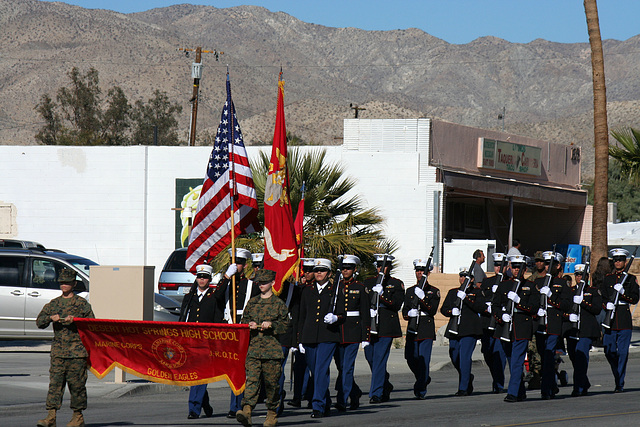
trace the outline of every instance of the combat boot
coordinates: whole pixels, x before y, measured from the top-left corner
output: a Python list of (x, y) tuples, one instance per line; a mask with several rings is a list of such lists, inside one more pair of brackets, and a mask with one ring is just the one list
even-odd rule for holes
[(252, 409), (250, 405), (245, 405), (242, 410), (237, 411), (236, 416), (237, 421), (241, 423), (243, 426), (247, 427), (251, 427), (252, 425), (251, 417)]
[(55, 409), (50, 409), (48, 412), (48, 416), (45, 418), (38, 421), (37, 426), (40, 427), (56, 427), (56, 414), (57, 410)]
[(73, 416), (71, 420), (67, 425), (67, 427), (84, 427), (85, 425), (83, 415), (81, 411), (74, 411)]
[(277, 415), (275, 411), (269, 410), (268, 410), (266, 419), (264, 423), (263, 424), (264, 427), (275, 427), (277, 424)]

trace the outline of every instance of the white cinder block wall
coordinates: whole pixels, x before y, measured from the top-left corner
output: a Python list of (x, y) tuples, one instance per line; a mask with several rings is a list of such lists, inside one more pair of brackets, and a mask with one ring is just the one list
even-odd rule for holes
[[(16, 222), (0, 231), (0, 237), (39, 241), (45, 245), (89, 258), (103, 265), (151, 265), (156, 267), (156, 281), (163, 264), (175, 246), (175, 178), (204, 178), (211, 147), (157, 147), (153, 146), (107, 147), (0, 146), (0, 206), (11, 208)], [(434, 241), (441, 242), (441, 232), (434, 233), (434, 192), (442, 192), (442, 185), (435, 182), (435, 168), (428, 166), (429, 146), (429, 119), (391, 120), (345, 120), (345, 144), (341, 146), (319, 147), (300, 147), (301, 150), (327, 149), (327, 159), (345, 163), (347, 173), (358, 181), (356, 191), (370, 207), (376, 207), (386, 219), (385, 233), (399, 244), (396, 275), (408, 284), (413, 282), (412, 259), (427, 256)], [(249, 158), (255, 158), (260, 150), (270, 151), (270, 147), (247, 147)]]

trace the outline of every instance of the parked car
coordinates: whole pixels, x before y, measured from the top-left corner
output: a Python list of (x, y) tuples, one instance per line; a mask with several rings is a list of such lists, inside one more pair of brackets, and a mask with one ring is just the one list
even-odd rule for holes
[[(59, 296), (61, 292), (57, 278), (62, 268), (70, 268), (76, 271), (77, 282), (74, 292), (83, 297), (89, 299), (89, 270), (91, 265), (98, 265), (93, 261), (83, 257), (62, 252), (36, 249), (22, 249), (0, 248), (0, 338), (38, 339), (54, 337), (51, 328), (43, 329), (37, 328), (35, 321), (43, 306), (52, 299)], [(171, 321), (176, 321), (179, 314), (179, 303), (161, 298), (154, 305), (154, 320)]]
[(169, 297), (162, 295), (158, 293), (154, 293), (154, 321), (173, 322), (179, 321), (180, 312), (181, 304), (175, 300)]
[[(195, 275), (186, 270), (185, 265), (187, 248), (180, 248), (173, 251), (166, 261), (159, 278), (158, 285), (158, 290), (160, 294), (170, 297), (181, 303), (185, 295), (189, 292), (195, 281)], [(216, 273), (212, 279), (210, 286), (214, 286), (218, 284), (222, 277), (222, 273)]]
[(46, 249), (45, 246), (37, 242), (23, 240), (7, 239), (0, 239), (0, 248), (18, 248), (18, 249), (22, 248), (26, 249), (33, 248), (44, 250)]

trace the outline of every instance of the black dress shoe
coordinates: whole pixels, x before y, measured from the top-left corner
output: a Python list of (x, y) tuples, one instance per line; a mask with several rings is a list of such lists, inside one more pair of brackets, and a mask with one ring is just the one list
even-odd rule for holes
[(301, 400), (297, 399), (293, 399), (288, 402), (287, 401), (287, 405), (292, 406), (298, 408), (302, 407), (301, 406)]
[(504, 392), (504, 389), (502, 388), (494, 388), (492, 391), (493, 394), (500, 394)]
[(414, 395), (417, 400), (426, 400), (426, 395), (414, 394), (416, 395)]
[(518, 401), (517, 397), (513, 395), (509, 394), (508, 393), (504, 399), (504, 401), (510, 403), (514, 403)]
[(189, 412), (188, 417), (186, 418), (191, 419), (198, 419), (199, 417), (199, 415), (193, 412)]
[(584, 389), (581, 394), (581, 396), (588, 396), (589, 394), (588, 390), (586, 389)]
[(623, 387), (619, 386), (615, 388), (614, 393), (622, 393), (624, 391)]
[(542, 400), (550, 400), (551, 398), (551, 396), (550, 395), (542, 394), (541, 397)]
[(354, 410), (358, 409), (360, 405), (359, 398), (351, 398), (351, 402), (349, 408), (350, 410)]
[(323, 418), (324, 416), (323, 412), (317, 410), (313, 410), (311, 416), (311, 418)]
[(233, 411), (229, 411), (227, 415), (227, 418), (232, 419), (236, 419), (236, 413)]
[(347, 409), (346, 406), (336, 402), (335, 407), (339, 412), (346, 412)]
[(571, 394), (571, 397), (578, 397), (582, 395), (582, 394), (579, 390), (575, 389), (574, 389)]
[(372, 404), (377, 404), (382, 403), (382, 402), (381, 398), (377, 396), (374, 396), (370, 399), (369, 403)]
[(470, 394), (465, 390), (459, 390), (453, 395), (458, 397), (463, 396), (467, 396)]
[(209, 406), (208, 407), (204, 407), (202, 408), (205, 415), (205, 417), (209, 418), (213, 416), (213, 407)]
[(474, 379), (474, 375), (472, 374), (470, 374), (470, 378), (468, 387), (467, 391), (468, 395), (471, 395), (474, 389), (473, 384)]

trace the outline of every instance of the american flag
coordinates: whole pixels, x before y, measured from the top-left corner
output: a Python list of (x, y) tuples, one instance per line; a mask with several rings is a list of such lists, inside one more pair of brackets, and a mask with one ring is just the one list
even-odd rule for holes
[(226, 89), (227, 99), (224, 105), (216, 135), (214, 146), (209, 159), (207, 170), (200, 196), (189, 241), (185, 266), (188, 271), (195, 272), (196, 266), (214, 257), (231, 243), (231, 194), (233, 194), (234, 203), (233, 208), (234, 213), (235, 235), (260, 231), (261, 227), (257, 220), (258, 209), (255, 189), (253, 179), (231, 95), (229, 76), (227, 73)]

